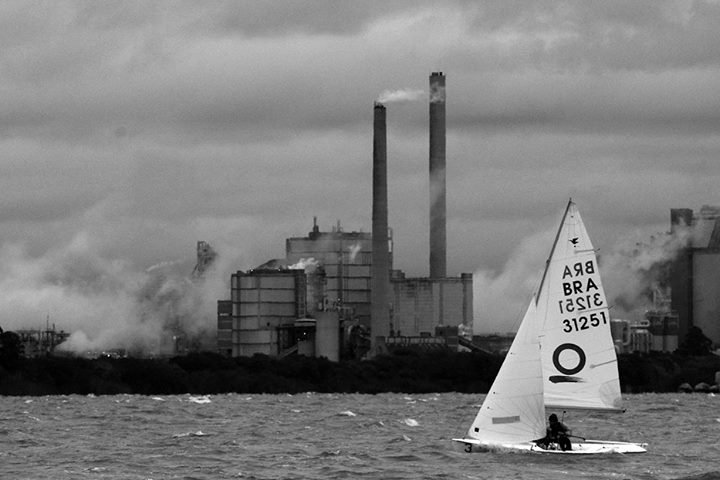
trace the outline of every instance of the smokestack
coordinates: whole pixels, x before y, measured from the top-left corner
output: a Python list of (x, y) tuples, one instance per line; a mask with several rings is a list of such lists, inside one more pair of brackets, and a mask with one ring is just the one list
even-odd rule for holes
[(380, 103), (374, 103), (373, 166), (372, 238), (371, 307), (371, 330), (372, 354), (377, 353), (379, 345), (378, 337), (387, 337), (389, 333), (389, 304), (388, 300), (389, 278), (388, 209), (387, 172), (387, 150), (386, 107)]
[(445, 77), (442, 72), (433, 72), (429, 78), (430, 89), (429, 98), (429, 157), (430, 211), (430, 278), (443, 278), (447, 277), (446, 266), (446, 112)]

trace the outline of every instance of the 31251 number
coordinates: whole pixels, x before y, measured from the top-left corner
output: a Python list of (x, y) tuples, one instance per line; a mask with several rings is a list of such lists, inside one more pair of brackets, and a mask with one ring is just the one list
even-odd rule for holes
[(585, 315), (576, 318), (564, 319), (563, 322), (563, 332), (568, 333), (575, 331), (587, 330), (593, 327), (596, 327), (602, 324), (607, 324), (607, 317), (605, 311), (600, 311), (602, 312)]

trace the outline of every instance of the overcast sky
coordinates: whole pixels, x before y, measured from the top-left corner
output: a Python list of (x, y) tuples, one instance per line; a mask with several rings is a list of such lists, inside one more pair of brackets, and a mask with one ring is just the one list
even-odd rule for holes
[[(315, 215), (322, 231), (328, 231), (340, 220), (345, 230), (371, 231), (372, 110), (374, 101), (384, 90), (425, 90), (430, 72), (443, 71), (447, 78), (447, 150), (448, 274), (476, 273), (475, 305), (476, 329), (505, 330), (507, 318), (520, 319), (531, 285), (535, 285), (568, 197), (575, 199), (596, 247), (608, 257), (669, 228), (670, 209), (720, 203), (720, 1), (703, 1), (306, 1), (299, 2), (193, 1), (52, 1), (0, 2), (0, 286), (0, 325), (43, 324), (47, 318), (72, 331), (114, 313), (110, 299), (101, 313), (90, 307), (114, 289), (133, 293), (139, 273), (158, 263), (177, 264), (190, 273), (198, 239), (210, 242), (225, 260), (224, 272), (248, 269), (284, 254), (284, 238), (307, 235)], [(428, 276), (428, 97), (422, 96), (414, 102), (388, 104), (389, 218), (395, 241), (395, 266), (411, 276)], [(93, 314), (85, 317), (66, 306), (77, 300)], [(220, 282), (210, 297), (229, 297)]]

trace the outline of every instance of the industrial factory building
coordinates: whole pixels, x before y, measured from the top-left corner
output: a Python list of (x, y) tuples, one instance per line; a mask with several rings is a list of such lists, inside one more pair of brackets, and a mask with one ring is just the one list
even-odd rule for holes
[(704, 206), (696, 214), (691, 208), (671, 209), (671, 232), (686, 239), (686, 244), (671, 267), (672, 309), (678, 314), (678, 332), (680, 339), (684, 339), (691, 327), (699, 327), (705, 335), (712, 341), (715, 348), (720, 347), (720, 207)]
[[(248, 356), (257, 353), (280, 357), (296, 353), (324, 356), (334, 360), (339, 359), (341, 348), (348, 356), (361, 356), (369, 351), (371, 340), (371, 235), (363, 232), (344, 232), (339, 224), (329, 232), (320, 232), (316, 222), (307, 237), (295, 237), (286, 239), (287, 259), (273, 260), (246, 272), (239, 271), (231, 276), (231, 300), (218, 302), (218, 347), (222, 353), (233, 356)], [(385, 346), (406, 346), (436, 343), (447, 344), (445, 330), (441, 338), (433, 341), (438, 327), (452, 327), (457, 337), (457, 325), (472, 325), (472, 275), (467, 273), (455, 278), (406, 278), (401, 270), (391, 270), (387, 308), (388, 334), (383, 340)]]
[(406, 278), (404, 272), (393, 269), (393, 245), (388, 220), (386, 107), (378, 103), (374, 105), (372, 232), (344, 232), (339, 222), (330, 232), (321, 232), (316, 219), (307, 237), (295, 237), (286, 239), (286, 259), (271, 261), (246, 272), (239, 271), (231, 276), (231, 299), (218, 302), (218, 347), (220, 352), (232, 356), (246, 356), (258, 353), (280, 357), (292, 354), (327, 357), (332, 360), (378, 354), (396, 347), (429, 346), (458, 348), (458, 332), (469, 334), (473, 320), (472, 275), (466, 272), (458, 277), (446, 277), (445, 129), (445, 76), (436, 71), (430, 77), (429, 113), (430, 141), (429, 167), (430, 179), (430, 278)]
[(677, 313), (671, 310), (659, 309), (645, 312), (645, 318), (639, 321), (631, 321), (620, 319), (612, 319), (611, 330), (617, 353), (625, 353), (674, 352), (679, 347), (679, 337), (678, 333), (679, 319)]
[[(315, 265), (321, 266), (325, 274), (324, 309), (338, 310), (343, 318), (351, 315), (358, 319), (361, 324), (370, 325), (371, 301), (372, 235), (364, 232), (344, 232), (340, 222), (329, 232), (321, 232), (314, 217), (313, 229), (306, 237), (295, 237), (286, 239), (286, 259), (289, 264), (308, 268), (312, 270)], [(388, 237), (388, 243), (392, 245), (392, 238)]]
[(21, 329), (13, 331), (18, 337), (20, 351), (20, 355), (26, 358), (32, 358), (48, 356), (54, 353), (56, 348), (70, 337), (70, 334), (61, 330), (56, 330), (54, 323), (51, 328), (49, 325), (44, 329)]
[(231, 321), (223, 327), (223, 339), (230, 341), (220, 345), (221, 351), (232, 356), (250, 356), (258, 353), (280, 357), (295, 353), (311, 356), (318, 354), (338, 361), (340, 332), (337, 311), (324, 309), (324, 275), (321, 268), (311, 270), (273, 267), (256, 269), (249, 272), (238, 272), (232, 275), (230, 308)]
[(639, 321), (613, 320), (613, 337), (619, 352), (673, 352), (679, 348), (693, 326), (700, 328), (703, 334), (711, 340), (714, 348), (720, 348), (720, 207), (703, 206), (698, 213), (686, 208), (671, 209), (671, 225), (670, 234), (680, 243), (680, 248), (670, 262), (668, 271), (669, 285), (654, 288), (653, 297), (653, 308), (645, 313), (644, 318)]

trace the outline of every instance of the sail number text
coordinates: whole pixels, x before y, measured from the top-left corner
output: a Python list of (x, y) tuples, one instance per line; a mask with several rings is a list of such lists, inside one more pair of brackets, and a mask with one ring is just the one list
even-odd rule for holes
[(584, 330), (608, 323), (607, 313), (603, 311), (586, 314), (580, 314), (587, 310), (596, 310), (605, 306), (605, 300), (598, 285), (593, 277), (597, 272), (597, 268), (593, 259), (564, 266), (562, 277), (562, 288), (563, 298), (558, 300), (559, 313), (564, 316), (568, 314), (577, 313), (577, 317), (562, 319), (563, 331), (567, 333)]
[(560, 314), (571, 313), (576, 311), (582, 311), (593, 308), (598, 308), (604, 306), (604, 303), (602, 297), (598, 292), (592, 295), (580, 296), (573, 298), (567, 298), (558, 301)]
[(567, 319), (567, 318), (562, 321), (563, 325), (563, 332), (569, 333), (575, 331), (587, 330), (592, 327), (596, 327), (602, 324), (607, 324), (607, 317), (605, 312), (603, 311), (597, 313), (592, 313), (589, 315), (583, 315), (576, 318), (575, 317)]

